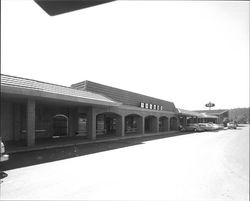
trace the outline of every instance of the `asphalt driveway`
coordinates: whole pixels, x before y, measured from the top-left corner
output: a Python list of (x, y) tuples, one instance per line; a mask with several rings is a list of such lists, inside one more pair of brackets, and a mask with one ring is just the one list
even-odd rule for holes
[(241, 127), (236, 130), (225, 130), (217, 132), (207, 132), (160, 138), (148, 140), (135, 139), (106, 143), (95, 144), (76, 147), (69, 147), (65, 149), (53, 149), (41, 152), (40, 151), (17, 155), (13, 163), (23, 163), (22, 165), (6, 164), (5, 168), (8, 175), (1, 185), (1, 200), (13, 199), (20, 200), (34, 200), (38, 199), (47, 200), (167, 200), (220, 200), (245, 201), (249, 200), (249, 127)]

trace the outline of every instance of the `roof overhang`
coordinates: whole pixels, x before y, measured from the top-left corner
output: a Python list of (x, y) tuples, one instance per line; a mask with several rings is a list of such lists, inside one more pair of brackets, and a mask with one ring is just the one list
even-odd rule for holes
[(186, 110), (182, 109), (179, 109), (178, 107), (178, 115), (186, 116), (197, 117), (202, 117), (202, 115), (200, 113)]
[(209, 115), (205, 113), (201, 113), (192, 111), (185, 110), (183, 109), (179, 109), (178, 107), (178, 112), (179, 112), (178, 114), (182, 116), (188, 116), (202, 118), (210, 118), (217, 119), (218, 117), (219, 116)]
[(219, 117), (218, 116), (210, 115), (209, 115), (205, 113), (201, 113), (202, 116), (200, 117), (205, 118), (218, 119)]
[(122, 104), (117, 102), (111, 101), (99, 100), (99, 99), (84, 97), (80, 97), (62, 94), (49, 92), (39, 90), (23, 88), (14, 86), (9, 86), (1, 84), (1, 97), (4, 97), (5, 95), (14, 97), (31, 98), (35, 99), (36, 100), (50, 100), (66, 102), (78, 104), (92, 105), (107, 106), (118, 106)]

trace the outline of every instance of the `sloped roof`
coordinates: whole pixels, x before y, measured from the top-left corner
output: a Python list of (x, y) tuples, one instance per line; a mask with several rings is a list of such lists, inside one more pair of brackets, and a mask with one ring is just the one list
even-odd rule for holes
[(194, 112), (204, 113), (214, 115), (219, 115), (229, 111), (230, 110), (224, 109), (218, 109), (216, 110), (195, 110)]
[(72, 88), (89, 91), (92, 92), (101, 94), (118, 102), (120, 102), (126, 105), (138, 107), (140, 102), (146, 103), (150, 104), (150, 103), (162, 106), (164, 111), (174, 112), (178, 112), (173, 102), (168, 101), (160, 99), (145, 95), (126, 90), (98, 83), (86, 80), (85, 81), (77, 83), (71, 85)]
[(186, 110), (178, 108), (179, 115), (180, 114), (188, 116), (193, 116), (201, 118), (218, 118), (217, 116), (209, 115), (205, 113), (201, 113), (199, 112)]
[(209, 115), (205, 113), (200, 113), (202, 118), (216, 118), (217, 120), (218, 116), (210, 115)]
[(197, 112), (187, 110), (178, 108), (177, 107), (179, 114), (191, 116), (202, 117), (202, 114)]
[(114, 101), (108, 98), (96, 93), (79, 90), (64, 86), (48, 83), (30, 79), (13, 76), (1, 74), (1, 93), (10, 93), (29, 96), (49, 98), (54, 98), (54, 99), (70, 101), (83, 103), (103, 105), (116, 106), (120, 105), (120, 103)]

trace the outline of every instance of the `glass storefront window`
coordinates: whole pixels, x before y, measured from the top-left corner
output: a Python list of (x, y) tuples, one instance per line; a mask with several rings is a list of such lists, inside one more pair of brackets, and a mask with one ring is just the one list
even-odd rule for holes
[(85, 114), (80, 114), (78, 120), (78, 132), (81, 133), (87, 133), (87, 122), (88, 124), (87, 119), (87, 115)]

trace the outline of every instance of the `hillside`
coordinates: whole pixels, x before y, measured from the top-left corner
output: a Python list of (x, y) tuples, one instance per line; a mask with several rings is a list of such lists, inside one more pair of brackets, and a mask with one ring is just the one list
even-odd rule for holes
[(232, 122), (233, 119), (233, 121), (237, 121), (239, 123), (246, 123), (248, 122), (249, 124), (249, 112), (250, 108), (237, 108), (229, 110), (229, 118)]

